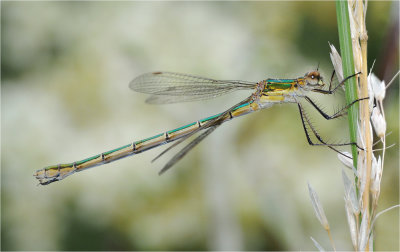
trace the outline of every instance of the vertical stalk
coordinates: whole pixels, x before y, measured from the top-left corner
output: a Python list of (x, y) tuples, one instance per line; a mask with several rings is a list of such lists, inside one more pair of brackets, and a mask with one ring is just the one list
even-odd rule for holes
[[(370, 122), (370, 114), (368, 100), (363, 100), (360, 105), (361, 109), (361, 113), (360, 117), (361, 123), (361, 129), (364, 129), (365, 134), (363, 134), (365, 139), (366, 171), (366, 186), (363, 196), (364, 208), (369, 208), (369, 187), (371, 174), (372, 148), (372, 144)], [(362, 74), (360, 78), (360, 93), (361, 97), (368, 97), (368, 90), (367, 75), (368, 71), (367, 66), (367, 42), (368, 38), (364, 20), (365, 16), (361, 13), (364, 13), (363, 4), (359, 4), (357, 8), (360, 8), (359, 13), (362, 14), (358, 17), (362, 20), (358, 20), (360, 24), (360, 39), (362, 62)]]
[[(353, 1), (350, 7), (347, 1), (343, 1), (337, 0), (336, 3), (340, 46), (343, 62), (343, 72), (345, 77), (353, 73), (355, 69), (354, 64), (354, 59), (357, 63), (356, 72), (361, 71), (359, 87), (357, 86), (355, 77), (346, 86), (346, 99), (348, 103), (357, 99), (357, 93), (362, 98), (368, 97), (368, 85), (367, 78), (368, 74), (367, 63), (367, 42), (368, 38), (365, 25), (366, 1)], [(358, 189), (361, 194), (361, 213), (362, 219), (360, 227), (361, 242), (358, 249), (369, 251), (369, 237), (364, 237), (365, 232), (370, 230), (370, 187), (372, 159), (372, 146), (369, 104), (368, 100), (362, 100), (360, 104), (349, 109), (349, 116), (350, 138), (352, 142), (356, 142), (358, 135), (364, 149), (357, 158), (357, 150), (355, 145), (352, 149), (354, 167), (359, 171), (355, 181)], [(360, 107), (359, 115), (360, 117), (358, 122), (358, 107)], [(357, 184), (357, 177), (362, 182)]]
[[(336, 0), (336, 5), (338, 28), (339, 37), (343, 68), (343, 76), (345, 77), (354, 74), (354, 65), (352, 45), (352, 41), (350, 33), (350, 26), (348, 10), (348, 5), (347, 1), (340, 0)], [(350, 136), (350, 141), (356, 143), (357, 141), (357, 131), (358, 109), (358, 103), (356, 103), (348, 109), (348, 117)], [(358, 99), (357, 91), (356, 78), (350, 78), (345, 85), (345, 92), (346, 100), (347, 104), (348, 104)], [(354, 144), (352, 147), (353, 165), (357, 169), (357, 148)]]
[[(365, 170), (366, 182), (364, 191), (362, 196), (363, 206), (364, 213), (367, 215), (368, 227), (370, 228), (369, 208), (370, 206), (370, 183), (371, 179), (372, 159), (372, 146), (371, 131), (370, 116), (369, 105), (368, 100), (363, 100), (360, 105), (360, 121), (361, 127), (360, 127), (363, 132), (362, 136), (364, 139), (365, 146), (364, 148), (365, 150), (363, 154), (365, 159)], [(362, 64), (361, 68), (362, 74), (360, 78), (360, 93), (361, 97), (368, 97), (368, 90), (367, 75), (368, 71), (367, 66), (367, 42), (368, 38), (366, 28), (365, 26), (364, 5), (362, 1), (358, 6), (358, 16), (359, 32), (360, 30), (359, 37), (361, 52)], [(366, 250), (372, 249), (367, 246)]]

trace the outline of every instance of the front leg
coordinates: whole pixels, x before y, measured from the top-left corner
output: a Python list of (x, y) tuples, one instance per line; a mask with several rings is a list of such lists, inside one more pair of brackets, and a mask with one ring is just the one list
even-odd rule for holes
[(356, 73), (347, 77), (335, 87), (336, 88), (331, 89), (331, 84), (330, 82), (329, 89), (329, 90), (318, 89), (314, 89), (311, 91), (316, 92), (324, 94), (332, 94), (336, 92), (340, 86), (344, 85), (345, 82), (349, 79), (358, 75), (359, 74), (361, 74), (361, 72), (357, 72), (359, 73)]

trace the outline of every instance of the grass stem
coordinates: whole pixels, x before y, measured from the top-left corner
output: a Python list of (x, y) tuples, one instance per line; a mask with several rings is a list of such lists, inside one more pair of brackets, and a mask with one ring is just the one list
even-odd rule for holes
[[(352, 41), (350, 31), (350, 25), (348, 9), (348, 2), (341, 0), (336, 0), (336, 7), (337, 17), (340, 48), (342, 58), (343, 68), (343, 76), (349, 76), (355, 73), (354, 68), (354, 63), (352, 45)], [(350, 137), (350, 141), (356, 143), (357, 141), (357, 132), (358, 110), (358, 103), (356, 103), (348, 109), (348, 117)], [(358, 99), (357, 91), (356, 78), (350, 78), (347, 82), (345, 86), (346, 102), (349, 104), (354, 101)], [(354, 144), (352, 147), (353, 164), (356, 169), (357, 167), (357, 148)]]

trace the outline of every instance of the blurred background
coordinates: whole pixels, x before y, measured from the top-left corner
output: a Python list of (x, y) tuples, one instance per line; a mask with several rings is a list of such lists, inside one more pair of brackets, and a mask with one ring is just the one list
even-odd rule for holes
[[(158, 172), (177, 150), (172, 151), (156, 162), (150, 162), (164, 147), (76, 174), (62, 181), (41, 187), (31, 174), (45, 166), (79, 160), (186, 124), (223, 111), (248, 96), (249, 92), (228, 95), (211, 101), (159, 106), (145, 104), (146, 95), (132, 92), (127, 83), (140, 74), (153, 71), (172, 71), (193, 74), (218, 79), (236, 79), (259, 81), (269, 77), (294, 78), (318, 67), (328, 80), (333, 69), (329, 59), (329, 41), (339, 49), (334, 2), (296, 2), (1, 2), (1, 134), (1, 250), (316, 250), (309, 236), (313, 237), (326, 249), (331, 249), (328, 238), (313, 212), (307, 188), (308, 181), (317, 192), (326, 212), (337, 248), (341, 250), (352, 249), (344, 207), (342, 175), (343, 166), (337, 158), (337, 154), (327, 148), (308, 146), (296, 105), (281, 105), (236, 119), (223, 125), (163, 176), (158, 176)], [(388, 83), (398, 68), (398, 2), (369, 2), (367, 16), (369, 68), (375, 59), (374, 73)], [(388, 145), (396, 144), (387, 151), (381, 191), (379, 211), (399, 203), (399, 117), (398, 80), (387, 93), (385, 108), (388, 126)], [(376, 229), (375, 250), (399, 250), (399, 210), (394, 210), (380, 217)], [(326, 123), (318, 114), (312, 120), (328, 141), (347, 141), (347, 120)], [(339, 93), (332, 104), (324, 104), (327, 111), (334, 111), (344, 101)]]

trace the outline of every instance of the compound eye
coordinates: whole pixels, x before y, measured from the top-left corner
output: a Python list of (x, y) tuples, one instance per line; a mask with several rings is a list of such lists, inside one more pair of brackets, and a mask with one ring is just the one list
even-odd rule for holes
[(316, 80), (314, 79), (319, 80), (320, 79), (320, 75), (319, 72), (314, 71), (314, 72), (309, 73), (309, 75), (308, 75), (311, 80)]

